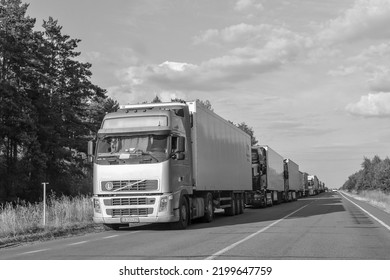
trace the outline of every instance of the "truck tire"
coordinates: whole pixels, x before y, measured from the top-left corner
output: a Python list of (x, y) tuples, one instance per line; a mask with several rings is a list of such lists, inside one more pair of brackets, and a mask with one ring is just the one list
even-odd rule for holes
[(179, 221), (176, 222), (172, 224), (172, 228), (178, 230), (186, 229), (189, 223), (189, 208), (187, 199), (183, 196), (180, 198), (179, 209)]
[(245, 205), (244, 194), (242, 193), (240, 194), (239, 195), (239, 210), (238, 214), (242, 214), (244, 213)]
[(120, 224), (103, 224), (103, 226), (104, 230), (108, 231), (115, 230), (119, 230)]
[(236, 213), (236, 208), (237, 204), (236, 201), (236, 197), (234, 193), (231, 193), (231, 207), (227, 208), (224, 209), (224, 211), (225, 215), (230, 216), (234, 216)]
[(202, 219), (203, 222), (209, 223), (213, 221), (214, 217), (214, 211), (213, 202), (213, 198), (211, 193), (207, 193), (205, 197), (205, 213)]
[(240, 210), (240, 194), (236, 194), (234, 195), (235, 197), (235, 215), (238, 215)]

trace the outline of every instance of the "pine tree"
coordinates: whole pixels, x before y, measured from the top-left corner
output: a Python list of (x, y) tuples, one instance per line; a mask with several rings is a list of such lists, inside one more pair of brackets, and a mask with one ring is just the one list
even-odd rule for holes
[(25, 147), (35, 145), (35, 125), (30, 115), (33, 110), (32, 105), (28, 96), (28, 91), (35, 60), (34, 50), (35, 45), (33, 28), (36, 20), (26, 16), (27, 4), (22, 4), (20, 0), (1, 0), (0, 5), (0, 115), (0, 154), (2, 165), (0, 168), (0, 175), (5, 175), (0, 177), (0, 193), (12, 199), (16, 197), (19, 190), (24, 188), (27, 185), (23, 181), (26, 177), (19, 174), (26, 166), (20, 166), (19, 160), (27, 152)]
[(41, 195), (41, 181), (50, 181), (50, 186), (57, 191), (67, 194), (80, 190), (85, 179), (86, 160), (79, 156), (81, 152), (86, 152), (87, 142), (101, 120), (101, 112), (98, 118), (91, 114), (90, 105), (94, 102), (100, 102), (102, 109), (116, 103), (107, 99), (105, 91), (90, 81), (92, 75), (90, 63), (83, 63), (77, 60), (80, 53), (76, 51), (80, 39), (72, 39), (67, 35), (62, 34), (62, 27), (51, 17), (43, 23), (43, 32), (33, 31), (35, 20), (26, 15), (28, 4), (24, 4), (19, 0), (0, 0), (0, 194), (1, 200), (13, 200), (17, 197), (35, 200)]

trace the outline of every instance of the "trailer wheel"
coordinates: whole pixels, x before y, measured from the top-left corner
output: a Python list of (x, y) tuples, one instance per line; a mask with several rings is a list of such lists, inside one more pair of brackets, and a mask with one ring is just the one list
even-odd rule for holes
[(188, 202), (187, 200), (183, 195), (180, 200), (179, 209), (179, 221), (172, 224), (172, 228), (175, 229), (180, 230), (184, 229), (188, 226), (189, 222), (189, 211)]
[(205, 213), (202, 219), (203, 222), (205, 222), (209, 223), (213, 221), (214, 217), (214, 211), (213, 202), (213, 198), (211, 193), (207, 193), (205, 197)]
[(236, 201), (236, 197), (234, 193), (231, 193), (231, 207), (227, 208), (224, 209), (225, 213), (225, 215), (232, 216), (236, 215), (236, 205), (237, 207)]
[(104, 230), (108, 231), (115, 230), (119, 230), (120, 224), (103, 224), (103, 226)]
[(245, 207), (244, 194), (240, 193), (242, 194), (239, 194), (239, 213), (237, 214), (243, 214), (244, 212)]

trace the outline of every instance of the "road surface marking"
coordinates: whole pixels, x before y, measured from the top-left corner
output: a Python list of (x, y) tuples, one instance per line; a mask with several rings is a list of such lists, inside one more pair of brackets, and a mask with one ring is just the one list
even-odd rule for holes
[(372, 218), (382, 225), (383, 226), (388, 230), (390, 231), (390, 226), (385, 223), (376, 217), (374, 216), (370, 213), (354, 202), (348, 198), (343, 194), (340, 192), (339, 192), (343, 197), (366, 213), (367, 214)]
[(103, 237), (103, 239), (107, 239), (119, 236), (117, 235), (110, 235), (112, 236)]
[(33, 254), (36, 253), (49, 250), (51, 249), (42, 249), (40, 250), (30, 251), (18, 254), (19, 255)]
[(68, 246), (72, 246), (86, 243), (87, 242), (89, 241), (82, 241), (80, 242), (79, 242), (68, 244)]
[(276, 221), (264, 228), (254, 233), (235, 243), (234, 243), (227, 247), (221, 250), (206, 258), (205, 260), (210, 260), (214, 259), (219, 256), (232, 249), (238, 245), (250, 239), (263, 232), (292, 215), (309, 205), (310, 204), (307, 204), (291, 213)]

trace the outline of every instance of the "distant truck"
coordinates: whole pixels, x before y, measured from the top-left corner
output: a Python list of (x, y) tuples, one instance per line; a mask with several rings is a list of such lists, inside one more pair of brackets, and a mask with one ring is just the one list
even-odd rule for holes
[(309, 194), (310, 196), (315, 195), (317, 195), (319, 192), (319, 181), (316, 175), (308, 175), (308, 184)]
[(256, 207), (272, 206), (274, 204), (280, 203), (285, 195), (284, 194), (285, 189), (284, 182), (284, 158), (268, 146), (264, 145), (252, 146), (252, 181), (253, 185), (252, 190), (246, 193), (246, 205)]
[(285, 187), (284, 194), (284, 198), (283, 196), (284, 201), (293, 201), (297, 200), (297, 194), (299, 191), (301, 183), (301, 180), (299, 170), (299, 165), (294, 162), (290, 159), (285, 159), (284, 162), (284, 183)]
[(298, 197), (307, 197), (309, 195), (308, 182), (308, 174), (305, 172), (301, 172), (300, 170), (300, 187), (298, 193)]
[(319, 193), (321, 193), (325, 192), (325, 183), (321, 181), (319, 183)]
[(244, 192), (252, 190), (251, 173), (251, 140), (249, 135), (211, 111), (196, 102), (122, 105), (117, 112), (106, 115), (98, 132), (96, 143), (90, 140), (88, 147), (90, 159), (93, 163), (94, 221), (103, 225), (107, 229), (117, 229), (121, 226), (136, 223), (172, 223), (174, 229), (185, 229), (192, 219), (200, 218), (207, 222), (212, 222), (215, 208), (222, 208), (227, 215), (241, 214), (244, 210)]

